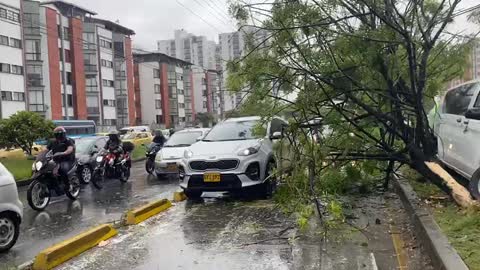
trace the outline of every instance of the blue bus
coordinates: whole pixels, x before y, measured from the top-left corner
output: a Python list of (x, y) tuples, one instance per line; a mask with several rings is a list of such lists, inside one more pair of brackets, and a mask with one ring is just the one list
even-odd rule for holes
[(94, 136), (96, 132), (96, 125), (94, 121), (92, 120), (53, 120), (52, 122), (57, 126), (62, 126), (66, 129), (67, 133), (67, 136), (74, 139), (77, 138), (89, 136)]

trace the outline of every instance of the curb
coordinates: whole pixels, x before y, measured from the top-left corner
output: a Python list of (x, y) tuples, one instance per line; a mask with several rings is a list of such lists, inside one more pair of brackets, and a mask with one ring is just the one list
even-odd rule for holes
[(396, 192), (399, 196), (403, 204), (413, 223), (413, 229), (417, 238), (418, 238), (424, 247), (424, 251), (428, 254), (435, 268), (435, 269), (450, 270), (468, 270), (468, 268), (455, 249), (450, 244), (447, 238), (443, 233), (434, 219), (429, 213), (428, 211), (420, 206), (420, 200), (411, 186), (405, 179), (400, 179), (394, 176), (393, 179), (393, 184)]
[(128, 225), (135, 225), (157, 214), (166, 210), (172, 206), (171, 202), (167, 199), (162, 199), (157, 201), (149, 203), (145, 205), (129, 211), (126, 213), (125, 224)]
[(70, 259), (95, 246), (102, 241), (106, 240), (114, 236), (118, 233), (110, 224), (104, 224), (93, 228), (74, 237), (66, 240), (44, 250), (39, 253), (36, 257), (33, 264), (33, 270), (46, 270), (51, 269)]
[(185, 191), (176, 191), (178, 192), (174, 192), (173, 197), (173, 201), (176, 202), (180, 202), (186, 200), (187, 198), (184, 192)]

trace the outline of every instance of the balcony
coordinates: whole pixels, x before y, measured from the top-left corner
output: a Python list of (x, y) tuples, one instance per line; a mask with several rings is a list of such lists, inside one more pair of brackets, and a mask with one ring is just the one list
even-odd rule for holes
[(33, 61), (41, 61), (41, 53), (31, 53), (27, 52), (26, 54), (25, 52), (25, 56), (26, 60)]
[(30, 104), (29, 107), (29, 111), (36, 112), (45, 112), (47, 109), (46, 105), (42, 104)]
[(98, 93), (98, 87), (96, 86), (86, 86), (86, 92), (91, 93)]
[(85, 69), (85, 73), (97, 73), (98, 71), (97, 65), (87, 64), (85, 64), (84, 67)]
[(117, 78), (122, 77), (126, 77), (126, 71), (115, 71), (115, 77)]
[(90, 114), (99, 114), (100, 112), (99, 107), (87, 107), (87, 113)]

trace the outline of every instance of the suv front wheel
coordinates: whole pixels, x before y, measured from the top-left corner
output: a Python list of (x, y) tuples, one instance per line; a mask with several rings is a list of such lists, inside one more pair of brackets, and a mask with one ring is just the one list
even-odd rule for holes
[(20, 221), (16, 218), (14, 214), (3, 212), (5, 213), (0, 213), (0, 253), (8, 251), (16, 242), (18, 238), (20, 229), (19, 230)]
[(469, 183), (469, 190), (471, 194), (475, 199), (480, 200), (480, 169), (478, 169), (473, 175)]

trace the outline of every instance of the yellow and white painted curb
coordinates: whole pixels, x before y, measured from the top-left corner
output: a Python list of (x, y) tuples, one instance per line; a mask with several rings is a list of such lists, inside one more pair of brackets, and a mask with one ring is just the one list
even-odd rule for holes
[(157, 214), (166, 210), (172, 206), (171, 202), (167, 199), (163, 199), (161, 200), (155, 201), (127, 212), (126, 216), (125, 225), (134, 225), (139, 223)]
[(40, 252), (35, 258), (32, 269), (35, 270), (46, 270), (51, 269), (89, 249), (110, 238), (117, 235), (117, 231), (110, 224), (104, 224), (99, 226), (95, 227), (76, 236), (61, 242)]

